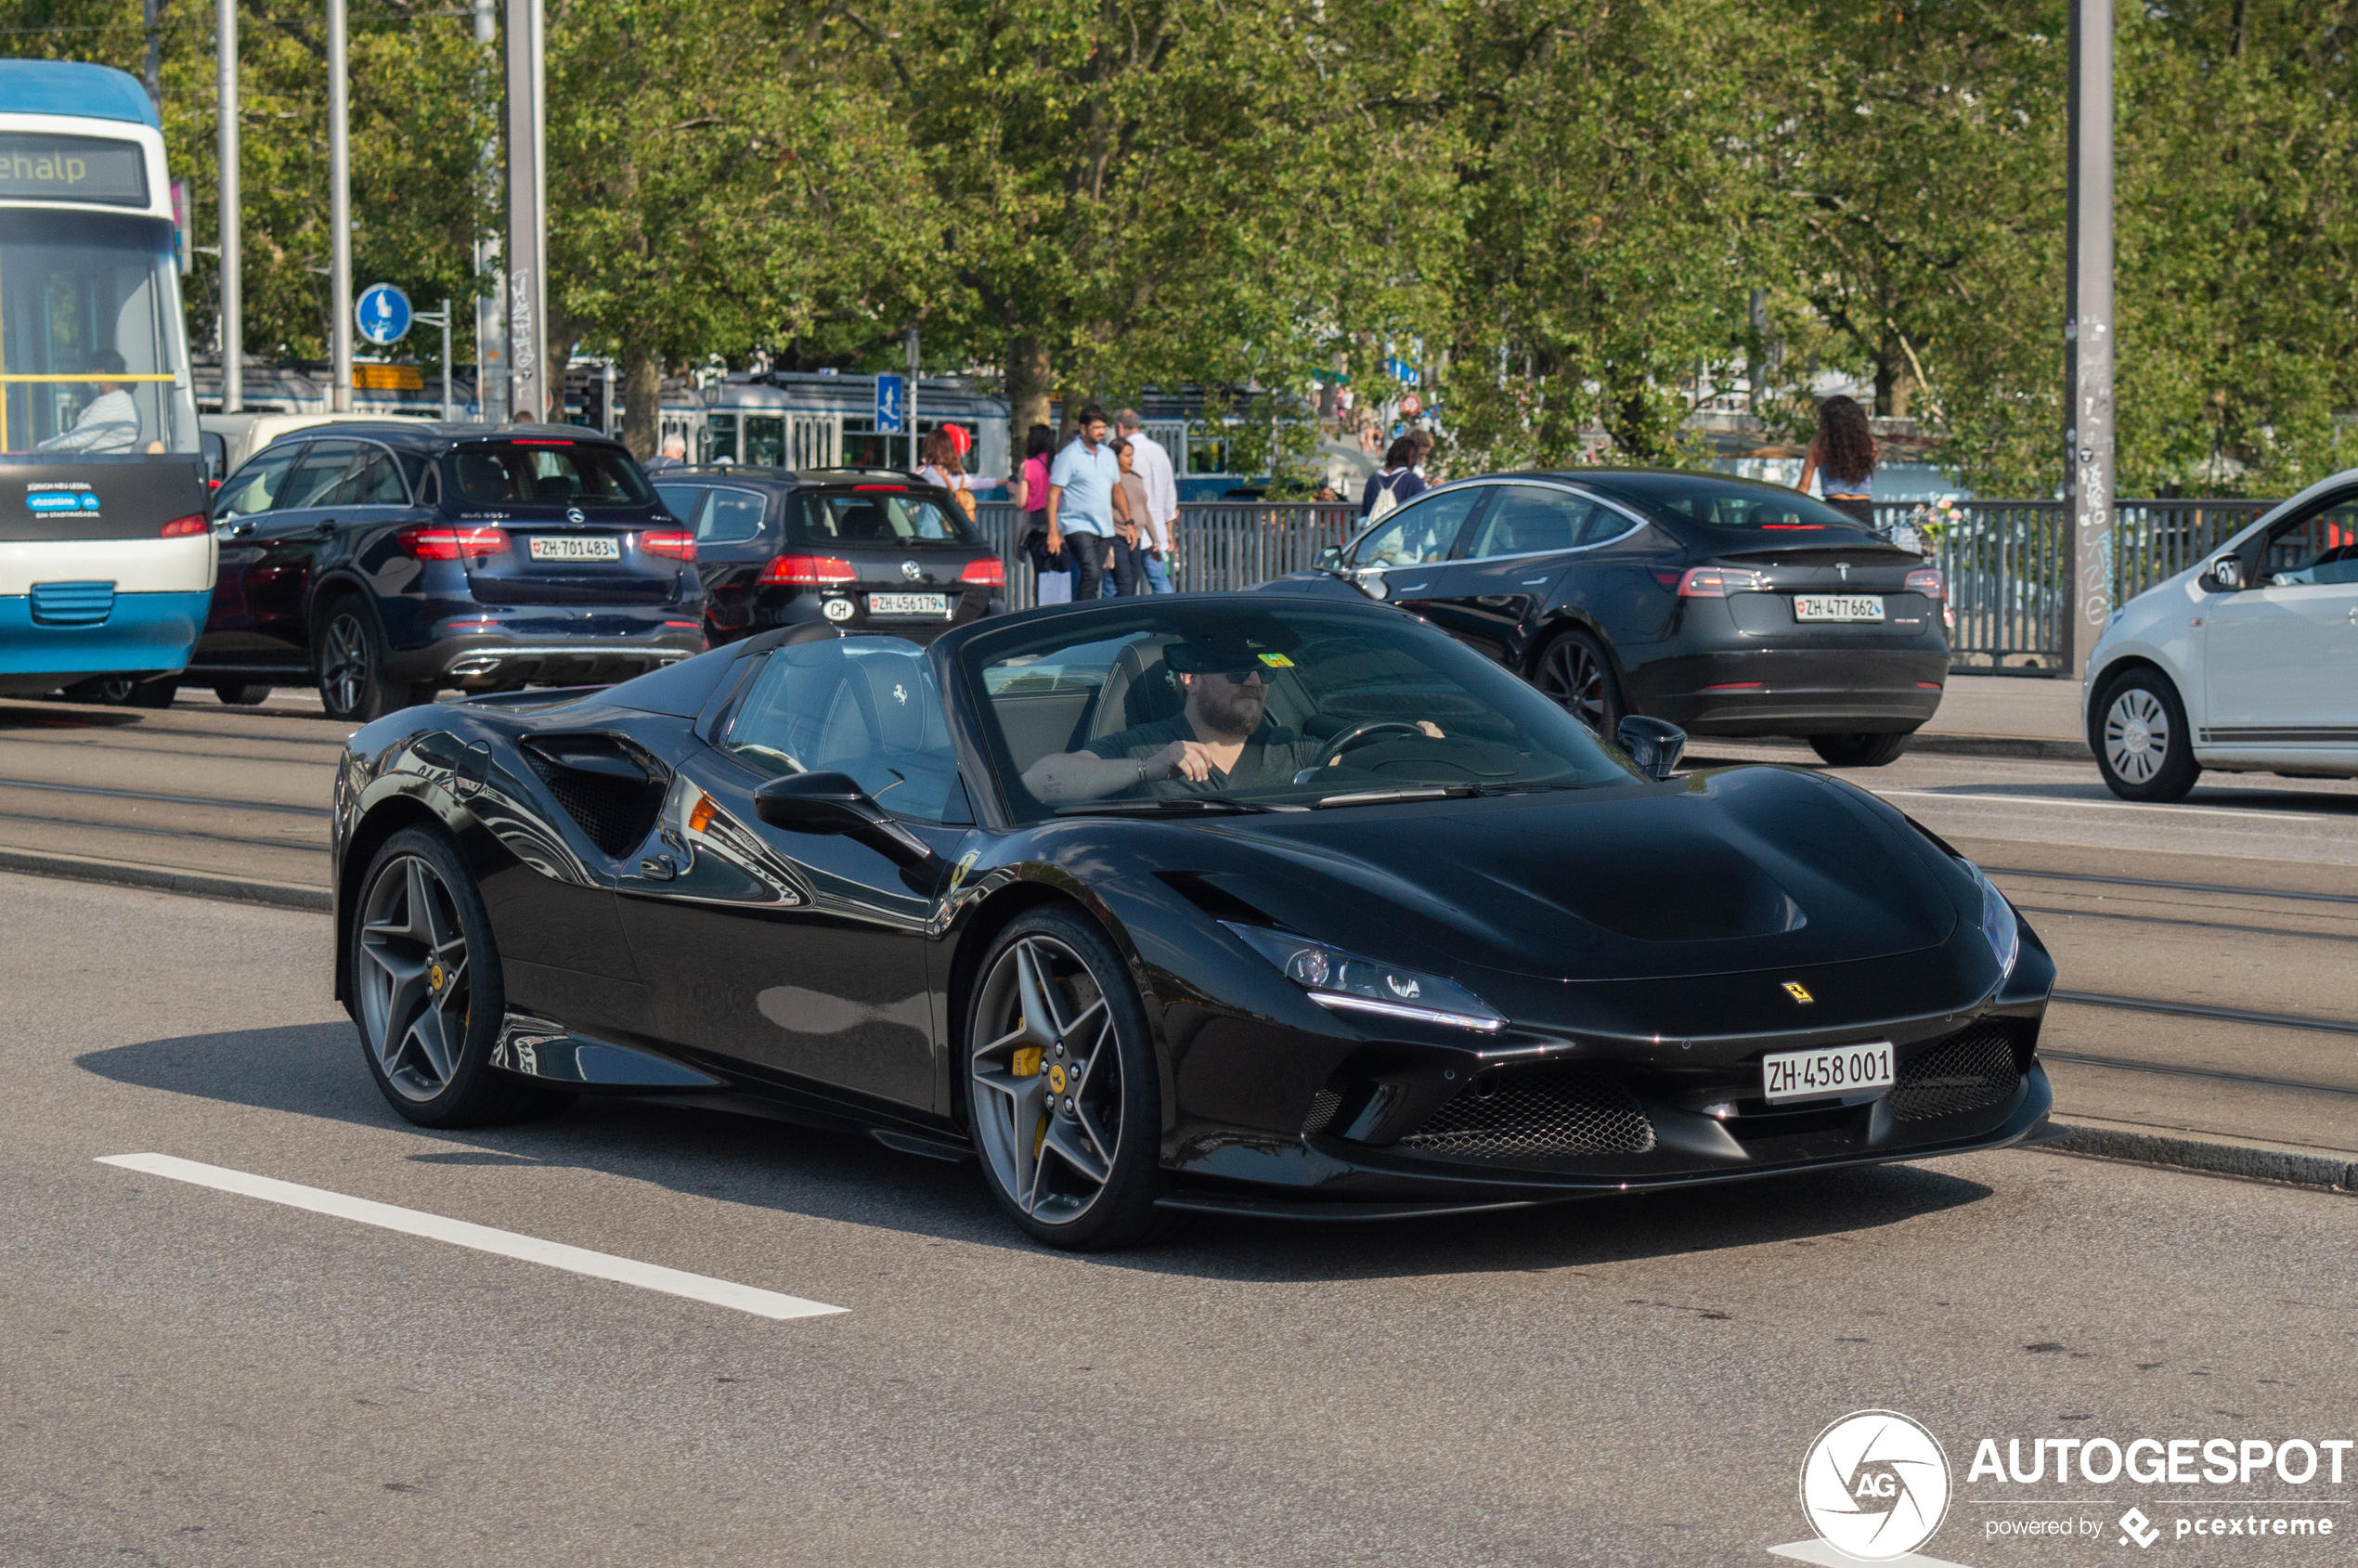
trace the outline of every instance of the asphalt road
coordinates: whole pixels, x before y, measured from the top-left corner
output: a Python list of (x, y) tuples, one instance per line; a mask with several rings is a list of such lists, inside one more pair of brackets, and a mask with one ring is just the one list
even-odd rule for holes
[[(1101, 1260), (1036, 1251), (997, 1218), (974, 1171), (750, 1119), (608, 1103), (523, 1127), (439, 1136), (399, 1122), (381, 1102), (327, 991), (327, 924), (317, 916), (45, 879), (0, 877), (0, 943), (10, 957), (0, 1054), (12, 1115), (0, 1173), (0, 1562), (45, 1565), (990, 1563), (1768, 1564), (1767, 1547), (1808, 1537), (1794, 1483), (1806, 1445), (1827, 1422), (1862, 1406), (1903, 1409), (1940, 1436), (1960, 1480), (1934, 1556), (1974, 1564), (2093, 1561), (2117, 1546), (1988, 1538), (1990, 1522), (2073, 1514), (2015, 1500), (2066, 1497), (2170, 1519), (2159, 1495), (2279, 1498), (2283, 1485), (2039, 1489), (1963, 1481), (1978, 1436), (2335, 1436), (2357, 1393), (2349, 1198), (2028, 1151), (1442, 1223), (1320, 1228), (1206, 1219), (1157, 1250)], [(841, 1314), (780, 1321), (96, 1162), (151, 1151), (817, 1301)], [(2305, 1510), (2358, 1530), (2358, 1466), (2346, 1485), (2291, 1488)], [(2324, 1559), (2325, 1543), (2213, 1548), (2203, 1562)]]

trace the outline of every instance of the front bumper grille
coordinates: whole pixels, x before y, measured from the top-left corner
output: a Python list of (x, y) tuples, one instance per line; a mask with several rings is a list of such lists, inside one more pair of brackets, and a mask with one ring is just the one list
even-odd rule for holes
[(1984, 1019), (1917, 1051), (1899, 1067), (1885, 1104), (1898, 1121), (1916, 1121), (1983, 1109), (2004, 1103), (2013, 1095), (2025, 1069), (2017, 1054), (2016, 1030), (2005, 1020)]
[(1634, 1095), (1599, 1072), (1580, 1067), (1550, 1066), (1500, 1073), (1478, 1081), (1440, 1107), (1419, 1128), (1398, 1140), (1403, 1147), (1429, 1154), (1530, 1159), (1599, 1153), (1643, 1154), (1655, 1147), (1655, 1130)]

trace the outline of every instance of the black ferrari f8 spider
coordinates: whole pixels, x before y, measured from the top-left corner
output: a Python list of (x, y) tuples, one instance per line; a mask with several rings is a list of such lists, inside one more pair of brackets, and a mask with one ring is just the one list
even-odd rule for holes
[(586, 1092), (662, 1096), (861, 1134), (911, 1153), (975, 1158), (1008, 1216), (1040, 1241), (1080, 1249), (1135, 1243), (1177, 1211), (1354, 1219), (1484, 1208), (2004, 1146), (2033, 1134), (2052, 1105), (2035, 1045), (2054, 972), (2049, 954), (1980, 871), (1873, 795), (1812, 771), (1751, 765), (1673, 774), (1683, 736), (1659, 719), (1628, 719), (1614, 746), (1480, 654), (1385, 606), (1246, 595), (1134, 598), (989, 619), (930, 644), (806, 628), (765, 634), (602, 691), (518, 693), (393, 714), (352, 737), (334, 795), (337, 982), (385, 1097), (413, 1122), (447, 1127), (546, 1112)]

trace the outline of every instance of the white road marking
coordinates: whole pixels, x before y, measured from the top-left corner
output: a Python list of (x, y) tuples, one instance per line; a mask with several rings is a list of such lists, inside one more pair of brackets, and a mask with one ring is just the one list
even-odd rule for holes
[(1911, 797), (1949, 800), (1987, 801), (1998, 804), (2055, 805), (2148, 812), (2158, 811), (2195, 814), (2208, 817), (2246, 816), (2275, 821), (2326, 821), (2325, 814), (2208, 807), (2192, 807), (2117, 801), (2100, 801), (2031, 796), (1941, 790), (1881, 789), (1872, 791), (1881, 797)]
[(97, 1158), (98, 1162), (234, 1193), (423, 1238), (706, 1302), (778, 1320), (837, 1314), (848, 1309), (400, 1207), (157, 1153), (137, 1153)]

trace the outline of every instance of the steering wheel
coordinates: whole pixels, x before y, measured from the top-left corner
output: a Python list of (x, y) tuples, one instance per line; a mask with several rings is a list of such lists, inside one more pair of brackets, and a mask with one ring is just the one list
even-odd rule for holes
[(1406, 721), (1366, 721), (1347, 729), (1328, 742), (1317, 757), (1312, 768), (1323, 769), (1342, 752), (1366, 736), (1386, 732), (1399, 732), (1416, 735), (1424, 733), (1418, 724)]

